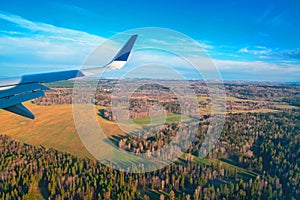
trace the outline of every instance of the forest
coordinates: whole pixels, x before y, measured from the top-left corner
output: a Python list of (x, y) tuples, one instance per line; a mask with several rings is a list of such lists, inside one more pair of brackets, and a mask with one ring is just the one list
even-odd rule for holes
[[(145, 173), (130, 173), (103, 165), (98, 161), (86, 158), (82, 159), (67, 153), (61, 152), (41, 146), (33, 146), (22, 143), (4, 135), (0, 135), (0, 199), (7, 199), (300, 199), (300, 117), (298, 109), (291, 109), (285, 112), (269, 113), (247, 113), (227, 114), (226, 122), (218, 143), (214, 149), (204, 158), (197, 158), (197, 152), (203, 139), (206, 126), (204, 122), (199, 127), (193, 144), (187, 152), (174, 163), (157, 171)], [(132, 149), (127, 144), (133, 144), (133, 139), (129, 138), (122, 145), (128, 150)], [(161, 137), (157, 137), (157, 142)], [(144, 149), (148, 147), (142, 145)]]

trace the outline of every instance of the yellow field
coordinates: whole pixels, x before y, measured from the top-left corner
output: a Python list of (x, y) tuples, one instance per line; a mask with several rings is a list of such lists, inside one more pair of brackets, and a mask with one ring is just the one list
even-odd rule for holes
[[(0, 111), (0, 134), (8, 135), (24, 143), (35, 145), (41, 145), (45, 147), (71, 153), (80, 157), (91, 156), (86, 150), (80, 140), (75, 128), (72, 111), (72, 105), (66, 104), (68, 105), (39, 106), (29, 103), (24, 104), (35, 114), (36, 118), (33, 120), (16, 115), (3, 110)], [(116, 133), (122, 133), (122, 132), (115, 123), (111, 122), (99, 117), (99, 121), (104, 132), (109, 134)]]

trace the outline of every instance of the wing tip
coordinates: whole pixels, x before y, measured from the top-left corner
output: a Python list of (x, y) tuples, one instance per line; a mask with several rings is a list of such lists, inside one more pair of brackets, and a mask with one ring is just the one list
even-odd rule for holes
[(125, 44), (118, 52), (115, 57), (114, 57), (112, 61), (127, 61), (130, 54), (137, 38), (138, 36), (138, 34), (134, 34), (136, 35), (132, 35)]

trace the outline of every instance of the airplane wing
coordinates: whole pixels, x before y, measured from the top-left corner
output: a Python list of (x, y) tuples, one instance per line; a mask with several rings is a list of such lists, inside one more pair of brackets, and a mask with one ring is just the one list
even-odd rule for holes
[(126, 43), (118, 52), (112, 60), (112, 61), (103, 67), (90, 68), (79, 70), (73, 70), (53, 72), (37, 74), (31, 74), (20, 77), (0, 78), (0, 108), (13, 113), (32, 119), (36, 117), (21, 103), (29, 100), (40, 97), (45, 95), (43, 91), (50, 89), (45, 86), (41, 84), (46, 83), (53, 82), (63, 80), (68, 80), (74, 78), (81, 77), (94, 74), (103, 71), (104, 67), (107, 67), (107, 70), (114, 70), (122, 68), (126, 63), (130, 54), (137, 37), (137, 35), (132, 35)]

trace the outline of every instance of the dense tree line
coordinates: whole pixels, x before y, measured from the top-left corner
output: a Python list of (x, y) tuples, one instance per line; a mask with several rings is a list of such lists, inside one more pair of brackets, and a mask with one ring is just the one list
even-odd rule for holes
[(278, 183), (276, 187), (289, 199), (300, 197), (300, 140), (300, 114), (298, 109), (296, 110), (290, 110), (286, 112), (259, 114), (261, 113), (251, 114), (243, 114), (229, 115), (223, 133), (220, 138), (217, 147), (210, 153), (209, 157), (221, 159), (227, 159), (232, 161), (237, 165), (255, 172), (275, 178)]

